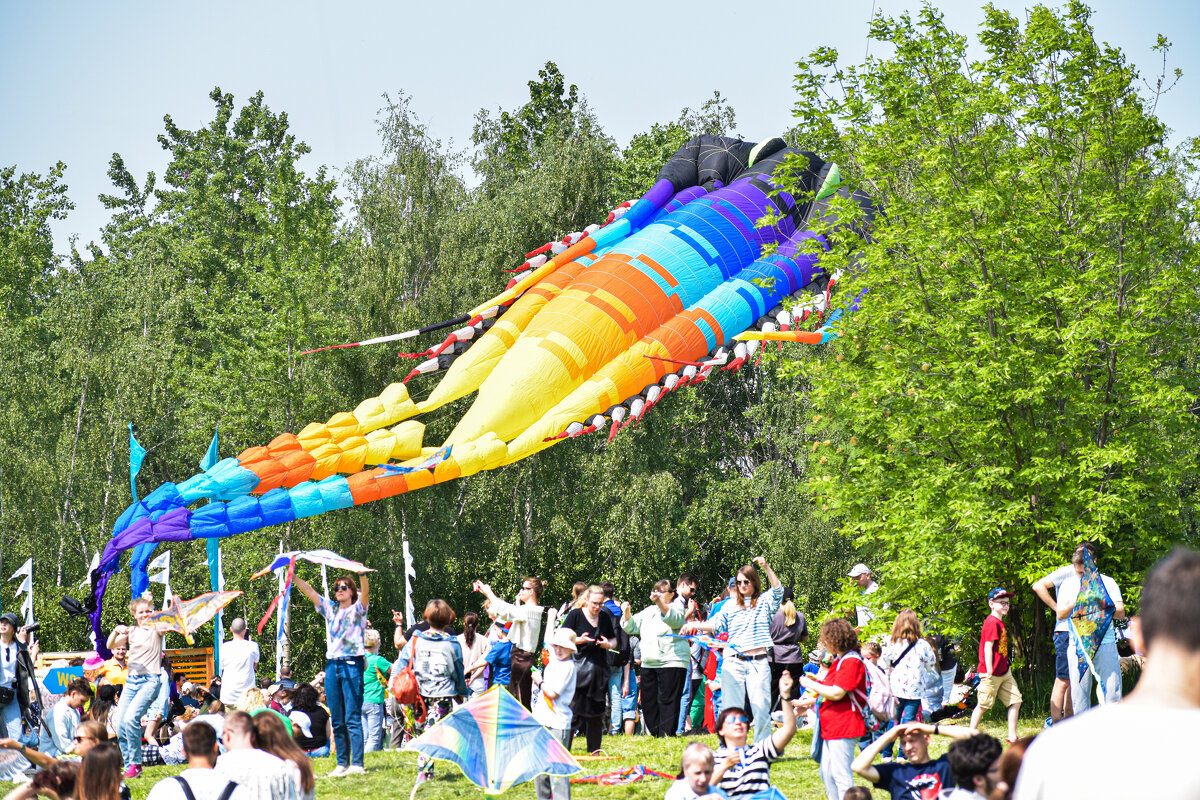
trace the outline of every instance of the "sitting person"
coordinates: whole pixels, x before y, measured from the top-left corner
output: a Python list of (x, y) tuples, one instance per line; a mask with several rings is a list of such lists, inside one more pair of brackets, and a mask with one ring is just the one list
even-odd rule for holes
[(256, 748), (256, 731), (251, 714), (238, 710), (227, 715), (222, 738), (227, 751), (218, 757), (215, 770), (227, 779), (244, 787), (250, 797), (256, 800), (300, 800), (300, 775), (296, 765), (273, 754)]
[(75, 796), (78, 777), (81, 764), (77, 761), (54, 761), (51, 765), (44, 767), (35, 774), (30, 782), (20, 785), (5, 796), (3, 800), (33, 800), (41, 795), (58, 800), (69, 800)]
[(180, 774), (162, 779), (150, 790), (147, 800), (250, 800), (251, 795), (244, 787), (230, 781), (214, 769), (218, 754), (216, 730), (204, 722), (193, 722), (183, 730), (183, 743), (188, 765)]
[[(758, 743), (747, 746), (750, 730), (750, 717), (744, 709), (735, 707), (723, 709), (717, 720), (717, 734), (721, 745), (714, 755), (716, 766), (712, 781), (721, 788), (728, 797), (755, 794), (770, 787), (770, 764), (780, 758), (797, 730), (792, 702), (781, 702), (782, 726)], [(785, 671), (778, 682), (780, 697), (786, 701), (790, 698), (794, 682), (790, 673)]]
[(714, 773), (715, 761), (714, 754), (710, 747), (702, 742), (694, 741), (685, 746), (681, 759), (681, 771), (678, 779), (670, 785), (663, 800), (699, 800), (706, 797), (710, 798), (725, 797), (725, 792), (718, 787), (711, 785)]
[(50, 757), (56, 757), (74, 752), (74, 744), (72, 737), (81, 720), (80, 711), (95, 694), (86, 679), (80, 677), (72, 680), (68, 683), (64, 697), (55, 704), (45, 719), (40, 734), (38, 749)]
[(952, 742), (947, 753), (951, 774), (956, 784), (955, 788), (943, 794), (944, 800), (987, 800), (996, 788), (999, 761), (1003, 748), (999, 740), (989, 735), (980, 734)]
[(301, 800), (315, 800), (315, 777), (310, 759), (300, 748), (276, 715), (269, 713), (263, 713), (254, 717), (255, 739), (257, 748), (293, 763), (297, 768), (296, 776), (298, 781)]
[[(929, 735), (943, 735), (956, 740), (965, 739), (974, 735), (971, 729), (959, 726), (943, 726), (914, 722), (897, 725), (861, 751), (851, 764), (852, 772), (874, 784), (875, 788), (888, 791), (893, 800), (921, 800), (926, 797), (937, 797), (943, 789), (956, 786), (946, 755), (931, 760), (929, 754)], [(901, 748), (908, 762), (872, 764), (881, 752), (897, 739), (901, 738)]]
[[(74, 728), (72, 739), (73, 754), (81, 759), (86, 755), (88, 751), (98, 743), (110, 741), (110, 737), (104, 725), (94, 720), (85, 720)], [(20, 751), (32, 764), (43, 768), (47, 768), (59, 763), (59, 759), (45, 752), (29, 748), (19, 741), (9, 738), (0, 739), (0, 749), (8, 749)]]
[(332, 727), (329, 713), (320, 705), (318, 692), (313, 685), (305, 683), (298, 686), (294, 693), (294, 706), (289, 718), (298, 731), (295, 735), (296, 742), (309, 757), (322, 757), (330, 755), (330, 742), (332, 735)]

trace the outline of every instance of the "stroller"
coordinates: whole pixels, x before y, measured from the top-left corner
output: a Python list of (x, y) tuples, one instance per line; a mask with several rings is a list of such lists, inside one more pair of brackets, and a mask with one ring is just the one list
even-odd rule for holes
[(931, 723), (938, 723), (947, 719), (958, 718), (973, 709), (977, 701), (977, 689), (979, 682), (979, 676), (972, 670), (967, 672), (962, 683), (955, 684), (950, 701), (946, 703), (939, 709), (931, 713), (928, 720)]

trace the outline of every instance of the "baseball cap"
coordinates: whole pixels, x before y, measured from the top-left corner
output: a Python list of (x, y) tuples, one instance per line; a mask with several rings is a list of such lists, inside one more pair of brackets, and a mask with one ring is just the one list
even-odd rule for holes
[(0, 621), (6, 622), (15, 628), (19, 628), (21, 624), (20, 618), (14, 612), (6, 612), (0, 615)]
[(1005, 589), (1001, 587), (998, 587), (991, 590), (988, 595), (988, 600), (989, 602), (1005, 598), (1011, 598), (1014, 596)]
[(854, 565), (848, 574), (848, 577), (856, 578), (864, 574), (869, 574), (871, 571), (869, 567), (861, 562)]
[(727, 584), (728, 588), (734, 588), (736, 585), (736, 576), (729, 579)]

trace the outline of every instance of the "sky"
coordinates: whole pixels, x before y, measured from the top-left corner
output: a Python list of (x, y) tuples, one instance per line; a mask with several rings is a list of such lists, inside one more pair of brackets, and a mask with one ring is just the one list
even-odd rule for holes
[[(178, 126), (195, 129), (212, 121), (215, 107), (207, 95), (215, 86), (233, 94), (238, 105), (260, 89), (272, 111), (287, 112), (292, 132), (314, 151), (301, 164), (310, 173), (323, 164), (337, 171), (380, 150), (375, 123), (386, 94), (406, 94), (433, 136), (466, 149), (477, 111), (517, 108), (529, 99), (526, 84), (547, 61), (554, 61), (585, 98), (604, 128), (621, 146), (654, 123), (675, 120), (684, 107), (699, 107), (718, 90), (737, 112), (737, 132), (749, 140), (761, 140), (790, 128), (795, 63), (818, 45), (838, 48), (844, 62), (859, 62), (868, 49), (867, 28), (873, 10), (893, 14), (920, 8), (908, 0), (796, 0), (741, 3), (717, 0), (604, 4), (574, 0), (434, 3), (300, 0), (187, 3), (0, 0), (0, 166), (41, 173), (63, 160), (74, 211), (54, 228), (57, 251), (66, 252), (73, 234), (82, 246), (96, 239), (109, 216), (96, 197), (112, 189), (106, 172), (112, 153), (119, 153), (139, 181), (150, 170), (161, 176), (168, 159), (156, 140), (168, 113)], [(1181, 67), (1185, 78), (1159, 102), (1158, 113), (1175, 131), (1173, 142), (1200, 133), (1200, 5), (1186, 0), (1141, 0), (1092, 0), (1097, 37), (1123, 49), (1144, 75), (1157, 75), (1162, 59), (1150, 50), (1161, 32), (1174, 43), (1169, 68)], [(973, 37), (983, 16), (978, 3), (943, 0), (939, 5), (950, 28)], [(1018, 13), (1031, 3), (997, 2)], [(872, 55), (882, 55), (879, 43), (870, 43)]]

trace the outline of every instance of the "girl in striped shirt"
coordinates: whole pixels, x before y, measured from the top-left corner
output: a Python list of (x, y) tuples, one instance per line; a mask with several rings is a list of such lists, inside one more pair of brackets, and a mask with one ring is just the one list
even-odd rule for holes
[(721, 670), (722, 706), (746, 708), (748, 698), (754, 723), (754, 741), (759, 742), (770, 733), (771, 677), (769, 653), (773, 643), (769, 624), (781, 605), (783, 589), (777, 576), (761, 555), (753, 559), (754, 563), (765, 572), (771, 587), (766, 593), (762, 592), (758, 570), (751, 564), (739, 569), (736, 578), (736, 592), (708, 621), (688, 623), (682, 630), (685, 635), (698, 632), (718, 633), (728, 631), (728, 638)]

